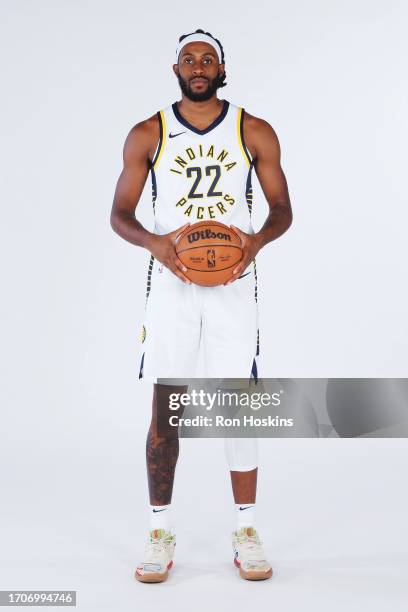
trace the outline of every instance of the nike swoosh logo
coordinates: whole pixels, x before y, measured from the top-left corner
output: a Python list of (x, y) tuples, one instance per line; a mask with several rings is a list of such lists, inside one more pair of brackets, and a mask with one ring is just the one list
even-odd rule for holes
[(241, 505), (239, 509), (240, 511), (248, 509), (253, 507), (254, 506), (241, 507)]
[(238, 280), (245, 277), (246, 276), (252, 273), (250, 272), (248, 272), (244, 274), (239, 277), (238, 276)]
[(153, 509), (154, 514), (155, 513), (161, 512), (167, 509), (165, 508), (161, 510), (159, 510)]
[(184, 133), (187, 133), (185, 131), (175, 134), (173, 134), (169, 133), (169, 138), (173, 138)]

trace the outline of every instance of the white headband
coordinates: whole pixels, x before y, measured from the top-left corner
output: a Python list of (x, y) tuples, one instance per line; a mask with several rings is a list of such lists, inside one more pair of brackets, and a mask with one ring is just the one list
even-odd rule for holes
[(213, 38), (206, 34), (194, 33), (187, 36), (180, 42), (178, 44), (176, 51), (176, 58), (175, 63), (178, 63), (179, 54), (184, 46), (189, 43), (194, 42), (205, 42), (209, 44), (213, 47), (217, 54), (220, 63), (222, 63), (222, 52), (220, 46)]

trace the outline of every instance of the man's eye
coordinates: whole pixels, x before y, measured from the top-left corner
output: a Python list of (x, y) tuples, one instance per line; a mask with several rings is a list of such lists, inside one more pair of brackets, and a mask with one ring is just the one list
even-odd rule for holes
[(192, 59), (190, 58), (185, 58), (185, 60), (183, 61), (188, 62), (192, 62)]
[(204, 61), (205, 62), (211, 63), (212, 61), (212, 59), (210, 58), (205, 58)]

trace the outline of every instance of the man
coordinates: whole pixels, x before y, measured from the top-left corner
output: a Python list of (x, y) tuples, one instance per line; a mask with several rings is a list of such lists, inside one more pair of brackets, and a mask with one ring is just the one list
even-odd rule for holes
[[(217, 90), (225, 85), (225, 59), (221, 43), (210, 34), (197, 30), (191, 34), (180, 37), (173, 69), (182, 90), (182, 99), (132, 128), (126, 140), (124, 150), (124, 167), (117, 184), (111, 216), (111, 225), (120, 236), (133, 244), (146, 248), (151, 254), (148, 277), (146, 314), (142, 337), (144, 345), (139, 377), (167, 380), (166, 384), (155, 384), (152, 415), (146, 450), (151, 509), (151, 530), (143, 561), (136, 570), (136, 579), (146, 582), (164, 581), (172, 564), (175, 536), (170, 530), (169, 513), (175, 469), (178, 455), (178, 433), (169, 424), (169, 394), (187, 390), (175, 380), (197, 376), (197, 360), (200, 347), (203, 352), (205, 376), (216, 378), (257, 378), (259, 347), (256, 276), (254, 258), (261, 248), (284, 233), (291, 226), (292, 215), (286, 180), (280, 165), (280, 148), (276, 134), (267, 122), (245, 113), (243, 109), (216, 97)], [(256, 443), (253, 439), (226, 439), (226, 447), (237, 514), (237, 525), (232, 537), (236, 563), (243, 578), (254, 580), (269, 578), (273, 571), (265, 558), (254, 524), (257, 471)], [(244, 255), (225, 285), (211, 288), (192, 285), (186, 275), (187, 270), (175, 253), (175, 239), (188, 224), (213, 219), (232, 226), (240, 236)], [(251, 223), (252, 197), (251, 173), (254, 167), (270, 209), (267, 219), (259, 232), (254, 233)], [(135, 210), (150, 170), (156, 231), (150, 233), (135, 219)]]

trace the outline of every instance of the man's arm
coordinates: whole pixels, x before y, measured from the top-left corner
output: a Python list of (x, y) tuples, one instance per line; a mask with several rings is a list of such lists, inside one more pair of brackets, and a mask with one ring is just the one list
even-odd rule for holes
[(276, 134), (272, 127), (265, 121), (245, 113), (244, 120), (244, 132), (246, 144), (254, 159), (254, 167), (262, 189), (269, 206), (269, 212), (268, 216), (259, 232), (249, 235), (234, 227), (243, 242), (243, 258), (238, 266), (234, 270), (233, 277), (227, 284), (237, 279), (263, 246), (281, 236), (290, 226), (292, 222), (292, 212), (286, 179), (280, 164), (280, 145)]
[(281, 153), (278, 138), (274, 130), (266, 121), (250, 116), (246, 133), (247, 144), (254, 152), (254, 167), (262, 189), (269, 206), (269, 214), (261, 230), (257, 233), (262, 247), (269, 242), (281, 236), (290, 226), (292, 222), (292, 212), (286, 179), (280, 164)]
[(123, 156), (123, 169), (117, 182), (111, 214), (111, 225), (114, 231), (130, 243), (147, 249), (162, 263), (181, 279), (185, 282), (190, 282), (182, 272), (187, 270), (176, 255), (174, 245), (176, 237), (188, 224), (171, 233), (161, 236), (148, 232), (135, 217), (135, 211), (145, 184), (156, 147), (159, 140), (159, 126), (157, 117), (153, 116), (149, 119), (138, 124), (132, 128), (125, 141)]
[[(111, 214), (111, 226), (116, 233), (132, 244), (148, 248), (149, 239), (152, 235), (135, 219), (135, 211), (144, 187), (149, 171), (150, 153), (155, 130), (154, 121), (148, 120), (138, 124), (132, 128), (125, 141), (123, 153), (123, 168), (117, 183)], [(157, 133), (157, 142), (159, 135)]]

